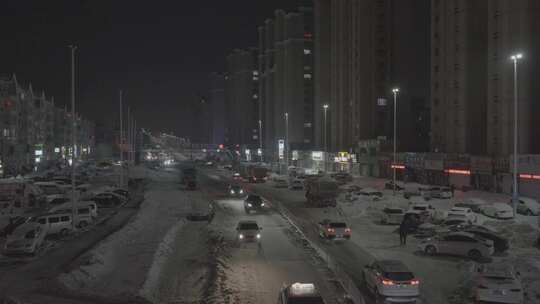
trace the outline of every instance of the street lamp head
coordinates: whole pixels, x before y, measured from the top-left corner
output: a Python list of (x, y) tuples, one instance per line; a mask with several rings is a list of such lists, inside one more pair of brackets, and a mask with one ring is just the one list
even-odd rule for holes
[(328, 104), (324, 104), (323, 107), (324, 109), (328, 109), (329, 105)]
[(284, 114), (287, 119), (288, 116), (288, 112), (287, 112)]
[(393, 88), (392, 91), (394, 94), (398, 93), (399, 92), (399, 88)]
[(513, 55), (510, 57), (510, 59), (515, 61), (519, 59), (523, 58), (523, 54), (522, 53), (518, 53)]

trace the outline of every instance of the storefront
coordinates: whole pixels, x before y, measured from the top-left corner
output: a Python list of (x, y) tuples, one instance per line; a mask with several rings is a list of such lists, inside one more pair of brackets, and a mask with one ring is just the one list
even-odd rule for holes
[(518, 185), (519, 194), (522, 196), (536, 198), (540, 198), (540, 155), (520, 155), (518, 161), (519, 184)]
[(470, 160), (470, 156), (466, 155), (447, 155), (445, 162), (445, 172), (448, 176), (448, 185), (451, 186), (453, 185), (456, 189), (467, 189), (471, 187), (471, 179)]
[(423, 183), (433, 185), (437, 185), (444, 186), (448, 185), (448, 177), (444, 170), (444, 162), (442, 154), (427, 154), (424, 159), (424, 179)]
[(471, 156), (470, 163), (471, 176), (472, 184), (471, 186), (475, 189), (487, 191), (494, 191), (495, 177), (493, 169), (493, 160), (491, 157), (479, 156)]
[(424, 172), (424, 153), (406, 153), (405, 158), (405, 163), (404, 182), (414, 182), (423, 183), (425, 175)]

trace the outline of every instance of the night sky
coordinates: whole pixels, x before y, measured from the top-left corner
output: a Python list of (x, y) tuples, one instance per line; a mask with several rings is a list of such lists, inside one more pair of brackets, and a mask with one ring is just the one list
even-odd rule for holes
[(118, 88), (124, 89), (125, 102), (133, 107), (140, 125), (155, 130), (169, 130), (181, 135), (190, 135), (189, 105), (195, 102), (197, 95), (205, 92), (207, 74), (213, 71), (223, 71), (225, 67), (225, 56), (232, 49), (256, 46), (257, 36), (256, 28), (278, 8), (293, 10), (299, 5), (297, 0), (169, 1), (65, 0), (43, 1), (8, 0), (1, 3), (0, 20), (2, 32), (0, 55), (0, 74), (16, 73), (18, 81), (25, 85), (31, 82), (35, 93), (43, 91), (61, 107), (69, 101), (70, 65), (69, 44), (76, 44), (79, 48), (77, 55), (77, 112), (95, 121), (111, 121), (118, 116)]

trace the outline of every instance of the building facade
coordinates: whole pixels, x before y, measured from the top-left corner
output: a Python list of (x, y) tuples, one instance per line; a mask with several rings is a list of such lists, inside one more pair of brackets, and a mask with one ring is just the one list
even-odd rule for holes
[(228, 145), (240, 146), (244, 145), (251, 148), (258, 147), (259, 139), (259, 102), (258, 98), (259, 92), (259, 76), (257, 60), (257, 48), (250, 48), (246, 50), (237, 49), (227, 56), (227, 77), (225, 83), (225, 94), (227, 127), (226, 136)]
[[(35, 94), (31, 85), (24, 87), (18, 83), (16, 77), (14, 76), (0, 78), (0, 124), (1, 135), (0, 142), (0, 150), (1, 154), (0, 161), (2, 176), (12, 176), (27, 173), (50, 161), (69, 158), (71, 146), (71, 115), (64, 109), (56, 108), (53, 100), (47, 99), (44, 93)], [(84, 156), (90, 154), (94, 146), (94, 124), (77, 116), (76, 125), (76, 156)]]
[[(429, 123), (417, 123), (418, 120), (429, 118), (425, 115), (429, 110), (429, 81), (428, 77), (429, 61), (429, 33), (429, 1), (351, 0), (342, 1), (316, 0), (315, 4), (316, 30), (315, 34), (316, 108), (317, 124), (324, 125), (324, 105), (328, 103), (327, 116), (327, 133), (328, 149), (332, 151), (348, 151), (355, 150), (359, 141), (381, 138), (388, 139), (393, 137), (393, 104), (392, 87), (400, 87), (397, 117), (399, 150), (425, 151), (428, 147)], [(317, 127), (317, 144), (324, 141), (324, 127)]]
[[(283, 154), (289, 154), (293, 150), (311, 149), (314, 144), (314, 83), (315, 79), (314, 68), (314, 31), (313, 8), (308, 6), (302, 6), (295, 12), (276, 11), (273, 20), (266, 20), (265, 25), (259, 28), (259, 65), (261, 80), (259, 84), (259, 92), (264, 133), (264, 147), (266, 159), (274, 161), (283, 158)], [(281, 153), (278, 145), (280, 141), (287, 143)]]

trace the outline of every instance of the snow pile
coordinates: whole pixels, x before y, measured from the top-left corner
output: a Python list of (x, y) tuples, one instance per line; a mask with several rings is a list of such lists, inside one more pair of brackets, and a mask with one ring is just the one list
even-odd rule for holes
[(130, 167), (129, 172), (129, 177), (132, 178), (143, 178), (147, 177), (148, 173), (147, 172), (148, 168), (144, 167), (146, 166), (139, 165), (138, 166)]
[(183, 218), (182, 220), (172, 227), (169, 230), (155, 252), (152, 265), (147, 275), (146, 280), (140, 292), (141, 296), (153, 302), (157, 300), (154, 294), (156, 290), (159, 283), (159, 279), (164, 266), (167, 261), (169, 257), (173, 252), (172, 246), (174, 245), (175, 238), (179, 231), (184, 227), (186, 222)]

